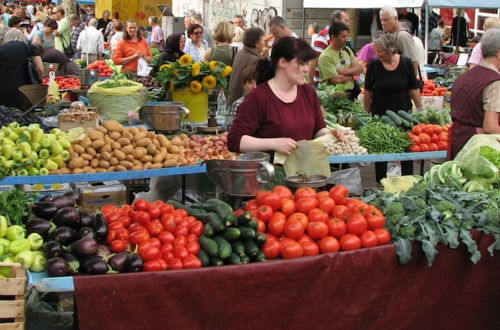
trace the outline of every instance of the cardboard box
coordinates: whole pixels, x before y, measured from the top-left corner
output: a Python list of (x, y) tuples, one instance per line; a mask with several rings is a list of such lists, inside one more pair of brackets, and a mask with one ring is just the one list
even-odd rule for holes
[(28, 184), (20, 185), (20, 189), (25, 192), (34, 194), (38, 194), (36, 199), (39, 200), (46, 196), (55, 196), (64, 194), (64, 193), (72, 191), (71, 185), (68, 183), (55, 183), (51, 184), (31, 184), (33, 185)]
[(95, 129), (98, 125), (99, 113), (94, 109), (90, 108), (85, 112), (76, 112), (62, 113), (58, 115), (58, 121), (60, 129), (66, 132), (73, 128), (80, 127), (87, 128), (91, 128)]
[(439, 110), (443, 108), (444, 100), (444, 96), (421, 96), (424, 110), (425, 109), (430, 108)]
[(104, 182), (80, 183), (74, 183), (74, 188), (78, 196), (78, 205), (91, 214), (96, 213), (103, 205), (115, 205), (119, 206), (127, 204), (127, 188), (121, 181), (108, 181)]

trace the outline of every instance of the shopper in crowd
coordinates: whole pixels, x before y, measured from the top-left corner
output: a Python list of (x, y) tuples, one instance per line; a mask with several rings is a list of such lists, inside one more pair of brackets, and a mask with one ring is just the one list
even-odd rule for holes
[(439, 54), (441, 50), (443, 42), (442, 35), (438, 27), (436, 27), (429, 31), (428, 38), (428, 64), (432, 64), (436, 58)]
[(208, 49), (204, 57), (205, 61), (210, 61), (215, 60), (231, 66), (235, 55), (238, 50), (238, 48), (230, 45), (232, 41), (234, 33), (234, 27), (232, 23), (226, 22), (221, 22), (216, 25), (214, 32), (214, 46)]
[(243, 82), (242, 86), (243, 90), (243, 95), (231, 104), (228, 108), (228, 114), (236, 114), (239, 107), (243, 102), (245, 98), (256, 86), (256, 65), (252, 65), (246, 67), (241, 74), (241, 79)]
[(135, 77), (137, 72), (138, 62), (141, 57), (149, 63), (152, 59), (151, 52), (146, 40), (141, 34), (136, 20), (131, 19), (127, 21), (123, 39), (118, 44), (115, 52), (113, 58), (114, 63), (118, 65), (123, 65), (123, 69), (130, 78)]
[[(374, 60), (369, 64), (366, 75), (365, 84), (364, 104), (365, 110), (374, 115), (383, 116), (387, 110), (403, 110), (408, 111), (412, 109), (412, 100), (414, 101), (418, 109), (422, 110), (422, 104), (413, 65), (410, 59), (403, 55), (399, 55), (394, 38), (390, 35), (385, 34), (374, 41), (374, 45), (378, 58)], [(387, 171), (387, 162), (376, 162), (375, 167), (376, 180), (377, 182), (386, 177)], [(409, 175), (413, 174), (413, 161), (402, 161), (402, 175)]]
[(111, 17), (110, 19), (111, 14), (109, 10), (104, 10), (103, 13), (103, 17), (98, 19), (98, 23), (97, 30), (101, 31), (104, 37), (105, 30), (108, 25), (111, 21)]
[(271, 20), (269, 24), (269, 30), (273, 36), (274, 38), (274, 43), (276, 43), (279, 38), (285, 37), (289, 37), (298, 38), (298, 37), (295, 32), (292, 31), (288, 26), (286, 22), (283, 18), (279, 16), (274, 16)]
[(414, 68), (414, 72), (418, 73), (418, 67), (419, 63), (414, 41), (413, 36), (404, 29), (401, 25), (398, 20), (398, 14), (395, 8), (391, 7), (385, 7), (380, 10), (380, 18), (383, 30), (385, 32), (391, 35), (395, 41), (398, 52), (403, 55), (407, 57), (412, 61)]
[(490, 29), (484, 33), (481, 42), (481, 48), (483, 59), (480, 64), (469, 70), (457, 78), (453, 85), (453, 92), (451, 98), (451, 114), (453, 122), (450, 132), (450, 137), (448, 155), (450, 159), (454, 158), (472, 136), (476, 134), (500, 134), (500, 29)]
[(231, 44), (231, 46), (235, 47), (239, 50), (243, 49), (243, 39), (245, 30), (244, 30), (237, 26), (234, 26), (234, 30), (233, 37)]
[[(481, 42), (480, 42), (475, 45), (471, 54), (468, 61), (470, 68), (474, 68), (475, 66), (479, 65), (483, 58), (481, 50)], [(485, 32), (492, 28), (499, 29), (500, 29), (500, 19), (499, 19), (495, 17), (489, 17), (484, 21), (483, 28)]]
[(55, 47), (55, 40), (54, 31), (58, 29), (58, 25), (56, 21), (52, 19), (48, 19), (45, 24), (43, 30), (39, 31), (35, 36), (32, 43), (41, 45), (44, 49), (53, 48)]
[(189, 39), (188, 30), (193, 23), (193, 19), (191, 15), (189, 13), (185, 15), (183, 23), (184, 25), (185, 30), (184, 33), (187, 41), (188, 37)]
[(110, 42), (115, 32), (114, 25), (115, 22), (120, 22), (119, 15), (118, 11), (113, 14), (113, 19), (109, 22), (104, 32), (104, 40)]
[[(332, 24), (336, 22), (340, 22), (344, 23), (348, 27), (350, 27), (350, 18), (348, 14), (344, 11), (340, 10), (335, 10), (331, 12), (330, 18), (329, 25), (319, 32), (318, 36), (315, 39), (313, 46), (313, 48), (316, 52), (318, 56), (317, 58), (310, 61), (309, 66), (309, 72), (308, 83), (318, 84), (321, 80), (317, 61), (320, 54), (327, 49), (330, 44), (329, 28)], [(354, 54), (354, 42), (353, 44), (350, 39), (347, 44), (347, 45), (351, 50)]]
[(71, 25), (68, 19), (65, 15), (65, 10), (59, 6), (52, 9), (52, 18), (58, 22), (58, 29), (54, 33), (56, 37), (55, 42), (55, 48), (61, 52), (65, 53), (65, 48), (71, 47)]
[(3, 14), (1, 16), (1, 21), (3, 25), (3, 27), (8, 27), (8, 24), (10, 19), (12, 15), (12, 11), (11, 8), (7, 7), (4, 10)]
[(243, 92), (243, 81), (242, 76), (243, 70), (247, 67), (256, 65), (259, 60), (263, 58), (262, 53), (265, 49), (264, 32), (260, 27), (251, 27), (244, 31), (243, 45), (244, 45), (243, 49), (237, 52), (234, 58), (229, 84), (229, 90), (228, 105), (230, 105), (236, 100), (242, 96)]
[(40, 17), (36, 16), (34, 16), (32, 20), (33, 24), (33, 26), (30, 33), (29, 32), (28, 40), (32, 42), (35, 36), (39, 31), (43, 31), (45, 26)]
[(375, 40), (384, 34), (383, 32), (379, 31), (372, 35), (372, 42), (369, 43), (363, 46), (359, 52), (357, 56), (358, 62), (362, 65), (363, 69), (363, 73), (366, 74), (366, 72), (367, 68), (371, 61), (377, 58), (377, 56), (373, 43), (374, 39)]
[(281, 37), (274, 47), (270, 59), (263, 59), (258, 62), (256, 78), (258, 85), (243, 102), (239, 107), (236, 117), (231, 127), (228, 137), (228, 149), (234, 152), (269, 151), (276, 151), (287, 155), (297, 148), (297, 141), (313, 139), (331, 132), (326, 127), (318, 97), (313, 87), (305, 83), (305, 77), (308, 71), (308, 61), (317, 56), (306, 40), (289, 37)]
[(94, 18), (89, 20), (89, 24), (84, 31), (81, 32), (77, 42), (76, 50), (81, 52), (81, 57), (86, 60), (87, 63), (92, 63), (97, 60), (101, 60), (104, 49), (104, 39), (103, 35), (101, 31), (97, 30), (98, 24), (98, 20)]
[(452, 21), (451, 34), (451, 45), (456, 47), (457, 43), (461, 47), (466, 47), (468, 39), (468, 25), (467, 21), (463, 16), (464, 10), (459, 8), (459, 15), (455, 16)]
[(75, 54), (73, 58), (77, 59), (81, 58), (81, 51), (77, 49), (77, 45), (79, 37), (81, 33), (81, 32), (85, 30), (86, 26), (81, 20), (79, 15), (74, 14), (70, 16), (70, 22), (72, 27), (71, 38), (71, 44), (74, 50), (75, 50)]
[(311, 46), (314, 46), (314, 42), (317, 37), (319, 32), (319, 28), (317, 23), (315, 22), (308, 25), (307, 35), (310, 37), (311, 37)]
[(9, 21), (9, 29), (5, 35), (3, 43), (5, 44), (9, 42), (14, 40), (21, 41), (26, 41), (27, 39), (27, 34), (25, 29), (20, 26), (21, 22), (20, 18), (16, 16), (12, 16)]
[(233, 18), (232, 22), (236, 28), (237, 26), (243, 30), (245, 30), (246, 29), (246, 25), (245, 20), (243, 15), (235, 15)]
[(411, 30), (407, 32), (413, 35), (418, 35), (418, 27), (420, 19), (419, 18), (416, 14), (410, 11), (406, 8), (399, 8), (398, 10), (397, 8), (398, 15), (398, 19), (401, 23), (402, 20), (406, 20), (410, 23), (409, 27), (411, 27)]
[(320, 56), (318, 62), (320, 73), (321, 81), (336, 85), (341, 85), (351, 100), (355, 100), (360, 93), (360, 89), (353, 77), (362, 72), (362, 66), (358, 62), (353, 52), (346, 46), (349, 35), (349, 29), (343, 22), (336, 22), (331, 25), (329, 29), (331, 44)]
[(202, 26), (203, 30), (203, 37), (207, 44), (209, 48), (213, 47), (214, 41), (213, 35), (212, 31), (209, 26), (205, 25), (202, 17), (201, 13), (195, 13), (192, 15), (193, 23), (193, 24), (197, 24)]
[(149, 17), (149, 22), (152, 28), (150, 46), (151, 44), (151, 48), (156, 48), (160, 50), (161, 51), (163, 51), (165, 43), (165, 38), (163, 30), (159, 24), (158, 23), (158, 19), (156, 16), (153, 16)]
[(115, 52), (117, 47), (118, 42), (122, 40), (124, 34), (123, 29), (123, 25), (119, 20), (115, 19), (113, 21), (113, 32), (112, 36), (110, 40), (110, 58), (113, 58)]
[(188, 32), (188, 39), (186, 40), (186, 44), (184, 49), (184, 53), (188, 54), (192, 57), (193, 61), (202, 62), (204, 58), (206, 52), (208, 48), (208, 44), (203, 38), (203, 31), (204, 31), (202, 26), (198, 24), (194, 24), (189, 27)]
[(184, 54), (183, 50), (185, 45), (186, 39), (184, 33), (174, 33), (169, 35), (166, 40), (165, 49), (160, 56), (158, 63), (158, 65), (155, 69), (157, 72), (161, 66), (168, 63), (177, 61)]
[(427, 80), (425, 68), (425, 49), (422, 40), (416, 36), (412, 32), (413, 30), (411, 21), (405, 20), (401, 20), (400, 23), (402, 28), (412, 36), (415, 48), (416, 56), (417, 54), (418, 68), (416, 74), (417, 78), (423, 80)]
[(43, 62), (51, 63), (55, 63), (59, 64), (59, 68), (57, 74), (62, 76), (73, 75), (79, 75), (79, 69), (78, 65), (62, 52), (54, 48), (50, 48), (48, 49), (43, 49), (41, 54)]

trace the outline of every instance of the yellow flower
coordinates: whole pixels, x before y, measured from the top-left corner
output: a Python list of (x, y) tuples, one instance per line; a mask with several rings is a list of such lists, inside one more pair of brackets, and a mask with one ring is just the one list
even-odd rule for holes
[(201, 64), (197, 62), (195, 62), (192, 67), (192, 71), (191, 72), (193, 77), (195, 77), (199, 75), (200, 73), (201, 68)]
[(232, 71), (232, 70), (231, 66), (226, 66), (226, 67), (222, 73), (221, 72), (221, 77), (224, 78), (230, 75)]
[(211, 75), (204, 77), (202, 81), (203, 85), (208, 89), (211, 89), (216, 87), (217, 81), (215, 77)]
[(202, 86), (199, 82), (194, 80), (195, 81), (191, 81), (190, 85), (190, 89), (193, 93), (197, 93), (201, 91), (202, 87)]
[(189, 54), (185, 54), (179, 59), (179, 63), (182, 65), (187, 65), (191, 64), (192, 60), (192, 58)]
[(172, 65), (170, 64), (162, 64), (164, 65), (160, 66), (159, 71), (163, 71), (165, 69), (171, 69), (172, 67)]
[(216, 67), (218, 63), (217, 61), (210, 61), (209, 64), (209, 68), (211, 72), (214, 72)]

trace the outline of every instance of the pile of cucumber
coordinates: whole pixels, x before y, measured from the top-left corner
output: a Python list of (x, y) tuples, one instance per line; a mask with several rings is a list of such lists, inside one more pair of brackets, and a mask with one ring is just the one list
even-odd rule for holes
[(380, 117), (381, 120), (386, 123), (394, 126), (401, 129), (405, 130), (409, 130), (415, 125), (419, 124), (420, 122), (407, 112), (403, 110), (398, 110), (397, 113), (388, 109), (385, 114)]
[(254, 262), (265, 261), (265, 255), (259, 250), (266, 242), (267, 238), (264, 233), (258, 233), (258, 222), (252, 218), (251, 213), (244, 213), (238, 216), (234, 216), (233, 209), (226, 203), (218, 199), (210, 199), (203, 203), (193, 203), (188, 207), (176, 201), (167, 201), (176, 208), (185, 209), (189, 215), (197, 218), (205, 224), (205, 231), (199, 238), (199, 242), (202, 249), (198, 255), (204, 266), (212, 266), (233, 265)]

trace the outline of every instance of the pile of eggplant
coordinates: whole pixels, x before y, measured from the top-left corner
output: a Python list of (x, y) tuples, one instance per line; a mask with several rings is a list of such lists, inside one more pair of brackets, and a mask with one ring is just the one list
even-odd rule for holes
[[(124, 259), (123, 254), (112, 255), (105, 244), (108, 232), (107, 224), (102, 214), (91, 215), (76, 205), (75, 196), (70, 192), (56, 197), (47, 196), (40, 201), (32, 204), (31, 213), (36, 217), (31, 217), (25, 224), (28, 233), (36, 232), (44, 238), (45, 242), (44, 250), (47, 260), (46, 270), (52, 276), (63, 276), (79, 274), (88, 274), (93, 275), (109, 273), (120, 271), (142, 271), (142, 259), (136, 254), (127, 254)], [(138, 256), (140, 260), (136, 260)]]

